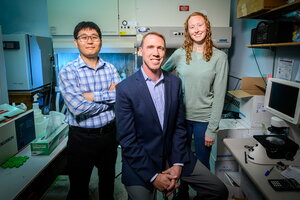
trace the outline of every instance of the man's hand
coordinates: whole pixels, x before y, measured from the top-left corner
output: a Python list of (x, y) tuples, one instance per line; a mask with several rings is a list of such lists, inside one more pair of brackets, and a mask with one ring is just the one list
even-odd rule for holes
[(172, 183), (170, 182), (176, 178), (176, 177), (172, 175), (166, 174), (158, 174), (158, 175), (154, 181), (153, 182), (153, 186), (157, 189), (162, 192), (166, 191), (169, 186)]
[(116, 83), (112, 83), (109, 88), (109, 91), (111, 91), (116, 89), (116, 85), (118, 85)]
[(182, 168), (182, 166), (176, 165), (175, 165), (170, 168), (162, 172), (163, 174), (167, 174), (175, 176), (174, 177), (174, 179), (172, 179), (170, 184), (167, 189), (167, 191), (168, 191), (166, 195), (168, 196), (172, 194), (179, 186), (180, 185), (176, 182), (178, 182), (181, 174)]
[(83, 93), (84, 98), (88, 101), (92, 101), (90, 102), (94, 101), (94, 93)]
[(214, 143), (214, 139), (212, 139), (207, 136), (205, 136), (205, 146), (209, 147), (213, 145)]

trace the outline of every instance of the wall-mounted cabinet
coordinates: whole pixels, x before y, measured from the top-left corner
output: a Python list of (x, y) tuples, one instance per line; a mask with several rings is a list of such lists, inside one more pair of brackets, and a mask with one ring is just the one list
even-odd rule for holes
[(80, 0), (47, 0), (48, 6), (48, 22), (51, 35), (73, 35), (74, 28), (79, 22), (84, 21), (92, 21), (98, 24), (102, 31), (102, 35), (119, 35), (118, 12), (118, 0), (88, 0), (84, 1)]

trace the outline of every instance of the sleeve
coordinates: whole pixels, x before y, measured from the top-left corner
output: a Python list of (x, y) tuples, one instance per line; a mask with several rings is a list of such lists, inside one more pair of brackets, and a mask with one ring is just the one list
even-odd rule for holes
[(226, 92), (227, 83), (228, 75), (228, 63), (227, 54), (222, 54), (225, 56), (220, 57), (216, 65), (216, 74), (215, 79), (213, 85), (214, 96), (212, 106), (212, 110), (208, 126), (205, 135), (209, 137), (210, 138), (214, 139), (218, 130), (218, 128), (222, 113), (223, 109), (225, 96)]
[[(103, 90), (105, 91), (95, 92), (94, 93), (94, 102), (104, 102), (108, 104), (111, 104), (115, 103), (116, 94), (116, 90), (108, 91), (110, 90)], [(111, 65), (111, 69), (110, 71), (111, 75), (109, 76), (113, 77), (111, 79), (111, 83), (113, 83), (118, 84), (121, 80), (119, 75), (116, 69), (113, 65), (109, 64)]]
[(135, 127), (134, 113), (134, 109), (132, 103), (128, 94), (126, 91), (125, 87), (121, 87), (117, 86), (116, 95), (116, 103), (115, 107), (117, 130), (117, 138), (119, 142), (122, 147), (122, 155), (126, 160), (130, 166), (138, 175), (145, 183), (150, 182), (153, 177), (158, 173), (155, 169), (154, 164), (150, 157), (147, 154), (142, 145), (139, 145)]
[(184, 109), (183, 100), (182, 89), (181, 80), (179, 80), (180, 83), (178, 89), (178, 100), (179, 102), (177, 111), (175, 127), (174, 132), (172, 148), (172, 152), (170, 157), (170, 161), (172, 165), (182, 165), (183, 167), (184, 163), (189, 162), (189, 158), (187, 150), (187, 146), (186, 144), (188, 136), (185, 127), (185, 120)]
[(162, 69), (166, 71), (171, 72), (176, 69), (176, 64), (178, 63), (176, 63), (178, 51), (177, 49), (169, 58), (164, 64), (162, 67)]
[(66, 67), (60, 71), (58, 78), (59, 84), (59, 88), (62, 95), (65, 103), (71, 113), (77, 116), (80, 115), (87, 115), (89, 116), (98, 114), (101, 112), (105, 111), (111, 107), (109, 105), (93, 102), (87, 101), (82, 94), (77, 82), (76, 77), (77, 77), (75, 72)]

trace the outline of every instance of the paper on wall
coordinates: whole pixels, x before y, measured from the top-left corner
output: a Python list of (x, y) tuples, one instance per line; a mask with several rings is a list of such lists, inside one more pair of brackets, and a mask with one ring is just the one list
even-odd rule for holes
[(278, 65), (276, 77), (277, 78), (288, 80), (291, 80), (291, 77), (294, 60), (293, 59), (283, 58), (279, 58), (278, 63)]
[(298, 71), (296, 75), (295, 81), (300, 81), (300, 65), (299, 63)]

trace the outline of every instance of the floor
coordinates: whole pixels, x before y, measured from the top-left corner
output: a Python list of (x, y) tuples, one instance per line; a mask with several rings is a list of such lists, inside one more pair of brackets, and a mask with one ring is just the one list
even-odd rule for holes
[[(68, 176), (64, 175), (59, 175), (55, 181), (45, 194), (44, 197), (40, 200), (65, 200), (69, 189)], [(121, 182), (121, 166), (120, 147), (118, 150), (118, 154), (116, 168), (115, 192), (115, 200), (127, 200), (127, 193), (125, 189), (123, 184)], [(98, 200), (97, 179), (97, 172), (96, 167), (93, 171), (91, 178), (90, 185), (90, 200)], [(196, 194), (192, 189), (189, 190), (190, 196), (190, 200), (192, 200)], [(163, 200), (163, 196), (159, 191), (157, 194), (157, 200)], [(172, 194), (169, 198), (171, 200), (172, 198)], [(232, 200), (235, 198), (228, 198)]]
[[(66, 175), (59, 175), (55, 181), (45, 194), (42, 200), (65, 200), (69, 189), (68, 176)], [(127, 193), (125, 189), (123, 184), (121, 182), (121, 163), (120, 148), (118, 148), (118, 154), (116, 168), (115, 192), (115, 200), (127, 200)], [(94, 169), (91, 177), (90, 186), (90, 200), (98, 200), (97, 179), (97, 171), (95, 167)], [(159, 191), (157, 195), (157, 200), (163, 200), (163, 196)], [(190, 198), (191, 200), (195, 196), (195, 192), (191, 190), (190, 191)], [(172, 196), (168, 198), (172, 200)]]

